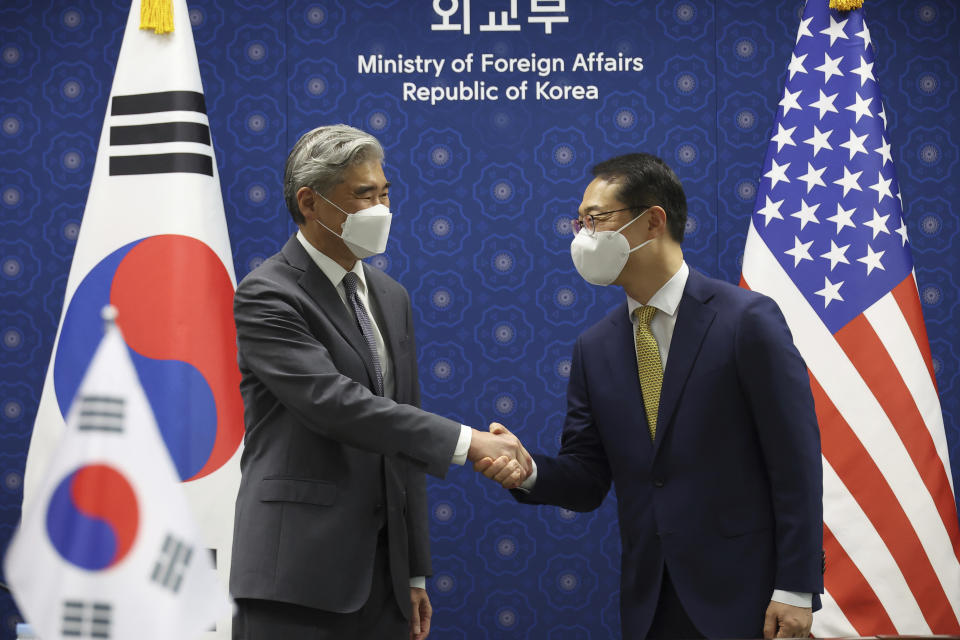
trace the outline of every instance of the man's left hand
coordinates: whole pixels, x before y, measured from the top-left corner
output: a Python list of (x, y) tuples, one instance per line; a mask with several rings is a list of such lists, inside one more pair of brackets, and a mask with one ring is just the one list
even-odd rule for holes
[(432, 608), (429, 597), (425, 589), (414, 587), (410, 587), (410, 593), (412, 609), (410, 620), (410, 632), (409, 636), (410, 640), (422, 640), (426, 639), (429, 633), (432, 614)]
[(764, 639), (777, 638), (806, 638), (810, 636), (812, 621), (812, 608), (797, 607), (775, 601), (771, 601), (766, 611), (763, 632)]

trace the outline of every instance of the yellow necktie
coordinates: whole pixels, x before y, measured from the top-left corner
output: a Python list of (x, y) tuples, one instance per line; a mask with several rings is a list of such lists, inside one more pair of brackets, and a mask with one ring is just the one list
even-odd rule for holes
[(651, 306), (638, 307), (634, 312), (638, 320), (635, 333), (635, 342), (638, 370), (651, 440), (655, 438), (658, 409), (663, 377), (663, 371), (658, 344), (650, 329), (650, 324), (657, 310)]

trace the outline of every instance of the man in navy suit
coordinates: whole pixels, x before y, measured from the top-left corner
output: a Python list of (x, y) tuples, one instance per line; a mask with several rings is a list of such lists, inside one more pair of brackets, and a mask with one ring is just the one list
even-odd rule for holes
[[(645, 154), (629, 154), (596, 165), (579, 209), (571, 253), (580, 275), (593, 284), (622, 286), (628, 298), (604, 319), (581, 334), (574, 348), (561, 450), (555, 458), (536, 454), (534, 471), (514, 494), (521, 503), (557, 505), (577, 512), (597, 509), (615, 482), (621, 538), (621, 619), (624, 638), (769, 637), (807, 637), (822, 588), (822, 473), (819, 434), (806, 368), (778, 306), (766, 296), (700, 275), (685, 264), (681, 247), (686, 219), (686, 199), (679, 178), (661, 159)], [(477, 468), (510, 488), (515, 482), (515, 463), (478, 461)]]

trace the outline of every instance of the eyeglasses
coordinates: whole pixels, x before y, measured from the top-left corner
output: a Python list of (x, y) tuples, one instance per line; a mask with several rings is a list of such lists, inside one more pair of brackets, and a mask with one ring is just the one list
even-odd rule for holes
[(587, 214), (581, 219), (579, 216), (571, 219), (571, 224), (574, 234), (578, 234), (581, 229), (585, 229), (588, 235), (593, 235), (596, 231), (596, 224), (606, 219), (611, 215), (620, 212), (633, 209), (643, 209), (644, 211), (655, 205), (637, 205), (593, 214)]

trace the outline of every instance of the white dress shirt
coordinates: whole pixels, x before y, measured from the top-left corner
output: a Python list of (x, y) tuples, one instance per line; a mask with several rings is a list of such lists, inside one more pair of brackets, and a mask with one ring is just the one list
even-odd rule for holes
[(677, 312), (689, 274), (689, 267), (684, 261), (680, 268), (650, 299), (645, 305), (627, 296), (627, 310), (634, 329), (634, 340), (636, 335), (637, 319), (634, 315), (634, 310), (643, 306), (651, 306), (659, 309), (651, 321), (650, 330), (657, 342), (662, 366), (665, 371), (670, 346), (677, 318)]
[[(357, 295), (367, 311), (375, 339), (377, 354), (381, 368), (384, 396), (389, 398), (393, 396), (395, 389), (395, 383), (392, 363), (381, 332), (376, 321), (366, 283), (362, 262), (357, 259), (351, 271), (358, 275)], [(317, 249), (298, 231), (296, 237), (312, 260), (334, 286), (341, 300), (352, 316), (354, 312), (351, 304), (347, 299), (343, 279), (347, 271), (334, 260)], [(472, 438), (472, 430), (468, 427), (461, 424), (461, 431), (451, 462), (451, 464), (464, 465)], [(425, 576), (410, 577), (410, 587), (425, 588)]]
[[(357, 295), (366, 310), (372, 327), (376, 345), (376, 349), (381, 368), (384, 397), (393, 397), (395, 386), (392, 363), (381, 332), (377, 323), (368, 292), (362, 262), (357, 259), (351, 271), (358, 276)], [(318, 250), (298, 231), (297, 238), (313, 261), (333, 284), (340, 298), (352, 317), (354, 313), (352, 305), (347, 299), (343, 280), (347, 272), (344, 268), (331, 258)]]
[[(678, 310), (689, 275), (689, 267), (684, 260), (676, 273), (651, 297), (646, 306), (652, 306), (658, 309), (651, 322), (651, 331), (658, 344), (662, 368), (666, 368), (669, 351), (678, 315)], [(812, 607), (812, 593), (794, 592), (775, 589), (770, 600), (799, 607)], [(634, 329), (634, 340), (636, 340), (636, 328), (638, 320), (633, 314), (634, 310), (645, 305), (627, 295), (627, 310)], [(536, 465), (526, 481), (521, 485), (521, 489), (529, 491), (535, 485), (536, 479)]]

